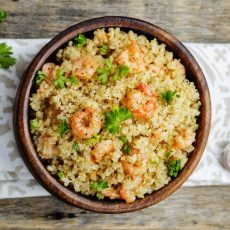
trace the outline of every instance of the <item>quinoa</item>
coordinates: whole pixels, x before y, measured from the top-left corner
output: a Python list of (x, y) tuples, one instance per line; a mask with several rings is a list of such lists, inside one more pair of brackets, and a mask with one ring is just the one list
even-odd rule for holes
[[(44, 161), (49, 172), (64, 184), (83, 194), (97, 196), (97, 198), (123, 199), (127, 202), (132, 202), (137, 198), (141, 198), (164, 186), (181, 171), (194, 148), (195, 134), (198, 127), (197, 118), (200, 113), (199, 108), (201, 104), (199, 94), (194, 84), (187, 79), (185, 69), (178, 59), (174, 58), (172, 52), (167, 51), (166, 46), (158, 43), (157, 39), (149, 40), (144, 36), (135, 34), (132, 30), (127, 33), (117, 28), (109, 28), (108, 31), (101, 29), (96, 30), (92, 39), (82, 38), (70, 41), (66, 47), (57, 51), (57, 63), (46, 63), (39, 74), (45, 78), (36, 85), (36, 92), (31, 95), (30, 104), (33, 114), (31, 118), (31, 131), (38, 154)], [(119, 121), (118, 131), (108, 127), (108, 120), (122, 109), (126, 116)]]

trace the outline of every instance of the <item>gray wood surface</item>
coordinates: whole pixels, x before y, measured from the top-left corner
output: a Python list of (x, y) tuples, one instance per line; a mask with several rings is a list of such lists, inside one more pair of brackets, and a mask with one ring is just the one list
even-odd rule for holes
[(52, 197), (0, 200), (0, 229), (52, 229), (138, 229), (179, 229), (183, 230), (188, 229), (198, 229), (202, 230), (211, 229), (229, 229), (230, 225), (230, 202), (229, 187), (222, 186), (214, 187), (205, 187), (183, 188), (178, 191), (172, 196), (156, 205), (146, 209), (132, 213), (114, 215), (110, 214), (98, 214), (86, 211), (70, 206), (59, 201)]
[(206, 42), (230, 42), (230, 0), (106, 0), (92, 0), (88, 1), (84, 0), (49, 0), (45, 1), (39, 0), (0, 0), (0, 8), (4, 9), (9, 13), (6, 22), (0, 24), (0, 37), (23, 38), (38, 38), (51, 37), (69, 26), (81, 21), (89, 18), (107, 15), (122, 15), (139, 18), (153, 23), (167, 30), (175, 35), (183, 41)]
[[(194, 42), (230, 42), (230, 0), (224, 0), (220, 1), (214, 0), (140, 0), (113, 0), (109, 1), (103, 0), (92, 0), (88, 1), (82, 0), (77, 1), (71, 0), (66, 1), (62, 0), (52, 0), (48, 1), (36, 0), (0, 0), (0, 8), (6, 10), (8, 14), (6, 21), (0, 24), (0, 38), (43, 38), (52, 37), (62, 30), (76, 23), (89, 18), (107, 15), (122, 15), (140, 18), (158, 25), (177, 36), (181, 41)], [(0, 200), (0, 229), (97, 229), (199, 229), (203, 230), (210, 229), (230, 229), (230, 186), (212, 186), (210, 187), (204, 187), (182, 188), (164, 201), (152, 207), (133, 213), (114, 215), (97, 214), (84, 211), (74, 207), (65, 204), (52, 197), (48, 197)]]

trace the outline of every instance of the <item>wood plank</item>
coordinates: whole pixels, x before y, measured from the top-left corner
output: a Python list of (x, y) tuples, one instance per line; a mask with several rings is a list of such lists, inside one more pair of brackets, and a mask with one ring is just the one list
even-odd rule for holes
[(0, 222), (1, 230), (6, 229), (56, 229), (115, 229), (184, 229), (199, 229), (203, 230), (208, 229), (229, 229), (230, 221), (229, 215), (230, 211), (229, 186), (213, 186), (211, 187), (204, 187), (182, 188), (166, 200), (156, 205), (143, 210), (132, 213), (114, 215), (110, 214), (99, 214), (86, 211), (67, 205), (53, 197), (26, 198), (22, 199), (10, 199), (0, 200)]
[(219, 1), (213, 0), (206, 1), (200, 0), (153, 0), (123, 0), (103, 1), (91, 0), (90, 2), (83, 0), (48, 0), (50, 1), (42, 0), (33, 1), (23, 0), (17, 1), (1, 0), (1, 8), (8, 12), (8, 16), (5, 22), (0, 24), (0, 37), (8, 38), (45, 38), (54, 36), (59, 32), (72, 25), (83, 20), (90, 18), (107, 15), (122, 15), (139, 18), (156, 24), (177, 36), (181, 41), (200, 42), (230, 42), (230, 0), (224, 0)]

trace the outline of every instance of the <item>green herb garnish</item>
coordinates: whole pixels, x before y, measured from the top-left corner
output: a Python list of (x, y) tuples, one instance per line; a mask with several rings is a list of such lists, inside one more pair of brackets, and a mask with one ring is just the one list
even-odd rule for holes
[(175, 93), (175, 90), (174, 92), (170, 90), (167, 91), (163, 93), (161, 93), (161, 97), (167, 102), (167, 105), (171, 104), (171, 103), (173, 99), (173, 97)]
[(1, 9), (0, 10), (0, 22), (6, 21), (5, 20), (7, 16), (7, 15), (6, 11), (5, 11)]
[(173, 178), (177, 177), (177, 176), (179, 172), (179, 170), (180, 172), (182, 168), (181, 163), (181, 161), (179, 160), (172, 160), (174, 161), (170, 161), (167, 165), (168, 176), (173, 177)]
[(106, 113), (105, 122), (105, 126), (108, 130), (111, 133), (116, 134), (120, 131), (119, 130), (120, 123), (124, 121), (133, 117), (132, 113), (127, 109), (129, 108), (118, 108), (120, 107), (113, 109), (112, 111), (107, 114)]
[(16, 63), (16, 59), (10, 56), (13, 54), (12, 49), (13, 48), (9, 46), (5, 43), (0, 43), (0, 68), (7, 69), (11, 66), (15, 64)]
[(74, 151), (78, 151), (79, 150), (79, 146), (77, 142), (74, 142), (72, 147)]
[(45, 79), (45, 75), (42, 71), (38, 71), (36, 77), (35, 81), (37, 85), (41, 85), (39, 84)]
[(81, 47), (85, 45), (86, 43), (86, 38), (83, 34), (79, 34), (74, 40), (74, 44), (78, 47)]
[(113, 66), (112, 62), (110, 58), (109, 58), (105, 60), (106, 66), (103, 68), (97, 68), (97, 73), (98, 75), (97, 80), (103, 84), (107, 84), (109, 81), (108, 77)]
[(63, 136), (63, 134), (67, 132), (69, 130), (69, 126), (66, 120), (64, 118), (59, 125), (58, 127), (58, 131), (61, 136)]
[(171, 150), (167, 152), (166, 152), (165, 156), (167, 157), (165, 158), (169, 158), (171, 154)]
[(100, 192), (107, 188), (108, 188), (108, 183), (106, 181), (100, 180), (99, 182), (95, 182), (90, 184), (90, 189)]
[(70, 81), (72, 85), (77, 85), (78, 83), (78, 79), (74, 76), (70, 76)]
[(37, 129), (38, 125), (38, 123), (37, 119), (32, 119), (34, 120), (30, 120), (30, 126), (31, 130), (33, 130)]
[(65, 88), (65, 84), (67, 80), (64, 75), (65, 71), (66, 70), (62, 68), (58, 68), (60, 69), (57, 69), (56, 74), (56, 80), (54, 82), (55, 85), (62, 89), (63, 88)]
[(98, 199), (99, 200), (100, 200), (104, 199), (104, 195), (100, 193), (97, 193), (96, 196)]
[(100, 53), (103, 55), (105, 55), (108, 51), (109, 47), (107, 45), (103, 45), (100, 49)]
[(131, 148), (129, 144), (126, 142), (128, 142), (127, 137), (123, 135), (124, 136), (120, 136), (122, 137), (120, 138), (123, 143), (123, 149), (125, 153), (130, 154), (131, 150)]
[(64, 173), (61, 171), (59, 171), (57, 175), (58, 175), (59, 179), (62, 179), (64, 177)]
[(124, 78), (130, 73), (130, 71), (129, 67), (125, 65), (122, 65), (118, 67), (115, 72), (113, 77), (116, 82), (119, 78), (119, 77)]
[(98, 144), (96, 143), (100, 142), (100, 135), (95, 135), (90, 138), (86, 140), (88, 144)]

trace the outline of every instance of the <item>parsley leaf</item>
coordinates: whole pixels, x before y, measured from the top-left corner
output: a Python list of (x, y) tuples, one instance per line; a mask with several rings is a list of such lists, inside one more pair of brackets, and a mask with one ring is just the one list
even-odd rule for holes
[(73, 150), (78, 151), (79, 150), (79, 146), (77, 142), (74, 142), (72, 146)]
[(109, 82), (108, 78), (108, 74), (104, 73), (100, 74), (97, 78), (97, 80), (103, 84), (107, 84)]
[(45, 75), (42, 71), (38, 71), (37, 74), (35, 81), (37, 85), (41, 85), (39, 84), (45, 79)]
[(58, 132), (59, 132), (62, 137), (63, 135), (63, 134), (67, 132), (69, 130), (69, 126), (66, 120), (64, 118), (59, 125), (58, 128)]
[(178, 174), (180, 170), (181, 172), (182, 167), (181, 165), (181, 161), (179, 160), (172, 160), (174, 161), (170, 161), (167, 165), (168, 176), (176, 178)]
[(109, 47), (107, 45), (103, 45), (100, 49), (100, 53), (103, 55), (105, 55), (108, 51)]
[(129, 67), (125, 65), (122, 65), (118, 67), (115, 72), (113, 77), (116, 82), (119, 78), (119, 77), (124, 78), (130, 73), (130, 71)]
[(169, 90), (163, 93), (161, 93), (161, 97), (167, 102), (167, 105), (171, 104), (171, 103), (173, 99), (173, 97), (176, 91), (172, 92), (174, 91)]
[(58, 175), (59, 179), (62, 179), (64, 177), (64, 173), (61, 171), (59, 171), (57, 175)]
[(98, 144), (96, 143), (100, 142), (100, 135), (94, 135), (94, 136), (86, 140), (87, 143), (90, 144)]
[(78, 83), (78, 79), (74, 76), (70, 76), (70, 81), (72, 85), (77, 85)]
[(7, 69), (11, 66), (15, 64), (16, 63), (16, 59), (10, 56), (13, 54), (12, 49), (13, 48), (9, 46), (5, 43), (0, 43), (0, 68)]
[(75, 39), (74, 37), (74, 43), (77, 47), (81, 47), (85, 45), (86, 43), (86, 38), (83, 34), (79, 34)]
[(30, 120), (30, 126), (31, 130), (35, 130), (38, 126), (38, 122), (37, 119), (32, 119), (34, 120)]
[(7, 16), (7, 14), (4, 10), (0, 9), (0, 22), (6, 21), (5, 20)]
[(131, 150), (131, 148), (129, 144), (127, 143), (128, 141), (127, 142), (127, 137), (123, 135), (124, 136), (120, 136), (122, 137), (120, 138), (123, 143), (123, 149), (125, 153), (130, 154)]
[(96, 196), (98, 199), (99, 200), (104, 199), (104, 195), (100, 193), (97, 193)]
[(119, 130), (120, 123), (124, 121), (133, 117), (132, 113), (127, 109), (129, 108), (119, 108), (120, 107), (113, 109), (113, 110), (106, 114), (105, 121), (105, 126), (108, 130), (111, 133), (116, 134), (120, 131)]
[(99, 182), (95, 182), (90, 184), (90, 189), (100, 192), (107, 188), (108, 188), (108, 183), (106, 181), (100, 180)]
[(169, 158), (171, 154), (171, 150), (167, 152), (166, 152), (165, 156), (167, 157), (165, 158)]
[(109, 82), (108, 77), (113, 66), (112, 62), (110, 58), (106, 59), (105, 62), (106, 66), (103, 68), (97, 68), (97, 73), (98, 75), (97, 80), (103, 84), (107, 84)]
[(54, 82), (55, 85), (62, 89), (63, 88), (65, 88), (65, 84), (67, 80), (64, 75), (65, 71), (65, 69), (61, 68), (59, 68), (56, 73), (56, 80)]

